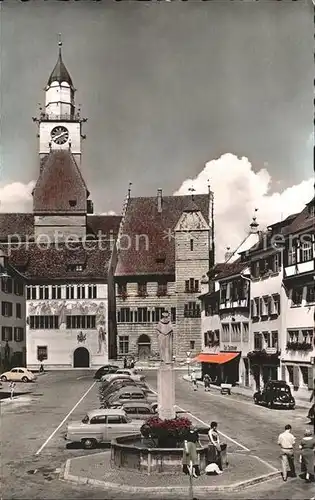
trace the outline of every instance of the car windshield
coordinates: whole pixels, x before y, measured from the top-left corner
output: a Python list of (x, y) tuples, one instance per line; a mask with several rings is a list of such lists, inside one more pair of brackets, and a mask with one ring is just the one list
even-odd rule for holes
[(81, 422), (85, 424), (89, 422), (89, 418), (87, 414), (82, 420), (83, 421)]

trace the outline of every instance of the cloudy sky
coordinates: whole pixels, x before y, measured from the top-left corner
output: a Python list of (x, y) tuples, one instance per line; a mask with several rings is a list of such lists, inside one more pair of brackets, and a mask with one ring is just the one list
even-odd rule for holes
[(83, 130), (88, 136), (83, 145), (83, 171), (98, 212), (120, 211), (130, 180), (133, 196), (152, 195), (161, 187), (166, 194), (183, 193), (193, 184), (197, 191), (205, 191), (208, 177), (215, 192), (217, 221), (229, 238), (220, 234), (221, 244), (233, 246), (244, 232), (254, 207), (258, 206), (261, 223), (273, 222), (293, 211), (300, 210), (312, 195), (313, 45), (313, 13), (310, 0), (300, 1), (229, 2), (225, 1), (175, 3), (90, 1), (68, 2), (34, 0), (24, 3), (16, 0), (1, 4), (1, 126), (0, 211), (31, 211), (30, 192), (38, 171), (36, 128), (31, 120), (44, 98), (43, 89), (57, 58), (58, 31), (63, 34), (63, 58), (77, 89), (77, 103), (82, 103), (82, 113), (90, 119)]

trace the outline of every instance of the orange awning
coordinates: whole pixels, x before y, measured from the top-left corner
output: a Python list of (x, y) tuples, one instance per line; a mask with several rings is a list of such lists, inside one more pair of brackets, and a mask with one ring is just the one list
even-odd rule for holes
[(226, 352), (227, 353), (220, 353), (216, 354), (208, 353), (201, 353), (192, 361), (199, 362), (203, 362), (217, 364), (223, 364), (232, 360), (236, 358), (239, 354), (238, 352), (236, 353)]

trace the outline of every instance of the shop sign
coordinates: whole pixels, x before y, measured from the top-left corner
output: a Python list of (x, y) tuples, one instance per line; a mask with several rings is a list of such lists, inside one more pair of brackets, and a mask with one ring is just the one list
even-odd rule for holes
[(233, 345), (224, 345), (223, 348), (224, 351), (237, 351), (239, 350), (237, 346)]

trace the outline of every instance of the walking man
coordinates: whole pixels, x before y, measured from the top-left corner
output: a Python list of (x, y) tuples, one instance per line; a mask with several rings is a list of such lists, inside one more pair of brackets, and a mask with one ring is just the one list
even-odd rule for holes
[(211, 383), (210, 376), (207, 374), (205, 374), (203, 379), (204, 383), (204, 387), (206, 392), (210, 390), (210, 381)]
[(281, 453), (282, 473), (281, 473), (283, 481), (287, 481), (288, 469), (289, 469), (291, 477), (296, 477), (295, 467), (294, 460), (294, 446), (296, 439), (291, 432), (292, 428), (290, 424), (285, 425), (285, 431), (279, 435), (278, 439), (278, 443), (281, 448)]
[(13, 400), (15, 387), (16, 387), (16, 383), (12, 381), (11, 381), (9, 385), (10, 391), (10, 400)]
[(196, 374), (193, 368), (191, 375), (191, 379), (194, 391), (197, 391), (197, 381)]

